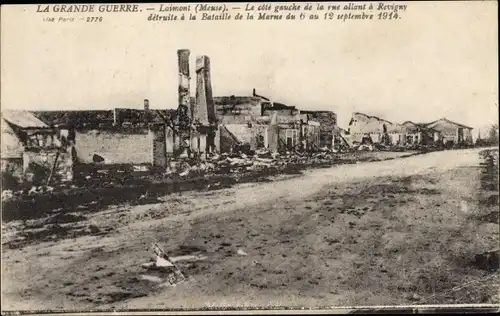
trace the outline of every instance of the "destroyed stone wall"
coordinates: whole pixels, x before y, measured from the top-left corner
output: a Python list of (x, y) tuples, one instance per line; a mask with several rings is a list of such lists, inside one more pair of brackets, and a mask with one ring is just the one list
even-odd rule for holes
[(361, 113), (355, 112), (353, 114), (348, 128), (350, 141), (355, 142), (361, 143), (363, 139), (368, 135), (373, 143), (380, 143), (385, 135), (395, 134), (394, 135), (400, 134), (399, 130), (400, 128), (399, 124), (393, 123), (375, 116), (372, 116)]
[(221, 152), (226, 152), (230, 151), (231, 147), (238, 143), (243, 144), (249, 144), (252, 149), (267, 148), (274, 150), (277, 142), (276, 138), (273, 134), (273, 130), (269, 125), (252, 123), (247, 123), (245, 124), (225, 124), (220, 126), (219, 131), (219, 147)]
[(391, 142), (392, 144), (397, 145), (402, 144), (404, 142), (403, 135), (397, 134), (390, 134)]
[(277, 152), (279, 149), (279, 126), (276, 124), (271, 124), (268, 126), (267, 133), (267, 137), (268, 149), (271, 151)]
[(219, 151), (219, 152), (223, 153), (224, 152), (230, 152), (231, 148), (238, 143), (238, 141), (236, 137), (223, 125), (219, 125), (218, 136), (218, 141), (216, 142), (216, 146)]
[(23, 158), (2, 158), (1, 161), (2, 183), (2, 187), (8, 189), (19, 184), (23, 182), (24, 178), (23, 169)]
[(268, 126), (259, 124), (251, 123), (245, 124), (225, 124), (225, 127), (236, 137), (239, 142), (244, 143), (248, 143), (253, 148), (260, 148), (259, 143), (261, 138), (265, 148), (267, 144), (267, 140), (268, 136), (267, 131)]
[(52, 150), (28, 151), (23, 152), (23, 164), (24, 178), (28, 183), (32, 183), (36, 185), (46, 184), (46, 183), (53, 168), (54, 168), (54, 172), (52, 176), (51, 183), (71, 182), (73, 179), (73, 160), (71, 150), (64, 152), (57, 149)]
[(251, 128), (247, 125), (249, 124), (225, 124), (225, 127), (236, 137), (239, 142), (244, 143), (251, 143), (252, 139), (252, 133)]
[(153, 160), (152, 164), (155, 166), (164, 167), (167, 165), (166, 138), (166, 130), (165, 125), (161, 124), (155, 126), (151, 131), (153, 140)]
[(299, 145), (300, 139), (300, 130), (292, 125), (286, 124), (280, 124), (278, 131), (278, 151), (287, 151), (296, 149)]
[(199, 153), (203, 153), (207, 151), (207, 135), (203, 133), (193, 132), (191, 138), (191, 145), (190, 149), (194, 152)]
[(215, 151), (220, 153), (221, 151), (221, 126), (218, 126), (218, 127), (215, 132), (214, 141)]
[(174, 131), (171, 127), (166, 127), (166, 137), (165, 135), (166, 148), (167, 154), (173, 154), (175, 150), (179, 148), (179, 137)]
[(28, 147), (41, 147), (39, 148), (48, 147), (59, 147), (61, 146), (61, 142), (59, 138), (53, 133), (36, 133), (32, 134), (27, 134), (27, 136), (25, 142), (25, 146)]
[(301, 114), (305, 114), (309, 116), (309, 118), (320, 123), (322, 133), (323, 132), (327, 132), (331, 133), (333, 131), (337, 128), (337, 114), (331, 111), (314, 111), (300, 110)]
[(294, 119), (299, 115), (299, 111), (294, 109), (293, 110), (287, 109), (278, 110), (266, 109), (263, 113), (264, 116), (271, 116), (275, 113), (278, 117), (282, 117), (286, 120)]
[(1, 126), (1, 139), (0, 143), (1, 147), (1, 151), (0, 152), (2, 159), (7, 158), (22, 158), (22, 153), (24, 150), (23, 145), (19, 138), (13, 129), (8, 122), (2, 119), (0, 126)]
[(311, 150), (317, 149), (320, 148), (320, 140), (321, 131), (320, 126), (311, 125), (307, 125), (306, 128), (306, 132), (304, 136), (306, 137), (306, 149)]
[(219, 123), (224, 124), (246, 124), (250, 122), (255, 122), (258, 118), (253, 116), (247, 115), (225, 115), (219, 117)]
[(223, 116), (237, 116), (258, 117), (262, 115), (262, 102), (261, 98), (257, 97), (237, 96), (226, 96), (222, 97), (213, 97), (214, 102), (216, 115), (219, 121)]
[(153, 155), (153, 135), (146, 128), (145, 130), (130, 132), (123, 132), (104, 130), (77, 130), (75, 133), (75, 144), (78, 161), (82, 163), (94, 163), (93, 158), (95, 154), (105, 159), (102, 163), (107, 164), (135, 164), (152, 163)]

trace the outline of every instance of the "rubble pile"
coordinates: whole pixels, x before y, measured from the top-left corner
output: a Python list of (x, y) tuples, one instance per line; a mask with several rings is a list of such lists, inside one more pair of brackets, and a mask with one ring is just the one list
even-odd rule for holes
[(266, 150), (257, 150), (252, 154), (242, 153), (244, 152), (215, 154), (203, 161), (199, 160), (188, 160), (178, 161), (164, 173), (168, 176), (177, 176), (181, 178), (187, 178), (221, 174), (226, 175), (233, 175), (253, 172), (258, 171), (273, 173), (293, 166), (300, 168), (311, 166), (330, 165), (337, 159), (332, 151), (314, 152), (288, 152), (280, 154)]
[(29, 189), (19, 190), (4, 190), (2, 191), (1, 200), (3, 201), (7, 201), (16, 197), (25, 196), (34, 196), (41, 195), (54, 192), (54, 187), (50, 186), (33, 186)]
[(329, 149), (317, 152), (292, 152), (278, 153), (264, 149), (255, 151), (237, 152), (218, 154), (214, 154), (203, 160), (199, 158), (195, 159), (181, 159), (172, 162), (170, 166), (159, 174), (152, 170), (146, 170), (144, 166), (116, 166), (103, 169), (85, 169), (72, 185), (67, 184), (63, 187), (57, 186), (35, 186), (18, 190), (2, 190), (2, 202), (17, 197), (33, 197), (39, 195), (49, 194), (54, 192), (68, 189), (102, 187), (114, 187), (118, 185), (134, 184), (138, 185), (152, 180), (152, 177), (160, 177), (162, 181), (166, 180), (179, 181), (193, 179), (208, 178), (212, 176), (225, 176), (235, 178), (237, 182), (239, 177), (255, 175), (272, 175), (289, 170), (299, 170), (314, 166), (331, 166), (337, 159), (335, 153)]
[(213, 189), (227, 187), (235, 183), (259, 181), (270, 181), (269, 177), (281, 174), (298, 174), (303, 170), (307, 168), (329, 167), (333, 165), (377, 160), (377, 157), (358, 155), (359, 151), (355, 150), (351, 152), (341, 154), (334, 150), (324, 148), (314, 152), (310, 151), (292, 151), (279, 153), (270, 151), (266, 149), (252, 150), (246, 150), (240, 148), (229, 153), (215, 153), (209, 156), (190, 158), (180, 158), (170, 161), (166, 168), (161, 168), (150, 166), (117, 165), (113, 166), (80, 166), (73, 183), (62, 186), (56, 185), (52, 187), (44, 186), (29, 187), (22, 190), (8, 190), (2, 191), (2, 201), (7, 201), (11, 204), (18, 200), (32, 201), (39, 196), (52, 197), (56, 199), (62, 194), (87, 194), (89, 199), (95, 199), (95, 195), (100, 196), (107, 190), (112, 190), (115, 198), (123, 188), (129, 191), (132, 199), (136, 198), (134, 194), (142, 190), (151, 191), (152, 197), (165, 192), (178, 192), (194, 189)]
[(172, 260), (158, 244), (153, 244), (153, 251), (156, 257), (156, 260), (143, 264), (142, 267), (151, 273), (153, 272), (157, 272), (157, 275), (143, 275), (142, 278), (148, 280), (155, 282), (164, 282), (159, 286), (173, 286), (186, 280), (186, 278), (179, 268), (175, 264)]

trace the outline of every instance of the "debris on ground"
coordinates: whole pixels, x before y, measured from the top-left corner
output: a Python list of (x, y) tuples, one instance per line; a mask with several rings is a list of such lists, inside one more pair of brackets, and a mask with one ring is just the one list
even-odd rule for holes
[[(192, 189), (213, 190), (231, 187), (234, 183), (272, 181), (267, 177), (283, 174), (299, 174), (304, 170), (310, 168), (326, 168), (334, 165), (383, 160), (384, 155), (380, 156), (378, 150), (364, 152), (360, 147), (354, 146), (347, 152), (326, 148), (318, 148), (313, 151), (290, 150), (285, 152), (278, 152), (263, 148), (255, 150), (234, 150), (228, 153), (214, 153), (192, 158), (182, 157), (169, 161), (168, 165), (162, 170), (144, 165), (121, 164), (111, 165), (83, 164), (77, 166), (73, 183), (57, 184), (50, 186), (27, 186), (22, 189), (2, 191), (2, 201), (6, 201), (9, 206), (19, 209), (37, 202), (40, 197), (46, 205), (48, 201), (56, 201), (59, 196), (67, 196), (85, 194), (92, 199), (91, 195), (95, 195), (94, 191), (116, 191), (133, 192), (133, 188), (140, 188), (140, 192), (137, 196), (133, 194), (128, 195), (131, 201), (137, 201), (142, 204), (157, 203), (156, 197), (159, 192), (180, 192)], [(158, 185), (150, 191), (151, 197), (146, 195), (139, 196), (148, 190), (152, 184)], [(370, 144), (361, 146), (374, 146)]]
[(141, 266), (149, 271), (156, 271), (160, 273), (160, 277), (150, 276), (142, 276), (150, 279), (151, 280), (154, 279), (163, 281), (162, 286), (174, 286), (179, 283), (187, 280), (180, 270), (159, 245), (155, 243), (152, 248), (156, 256), (156, 261), (146, 263)]
[(237, 254), (243, 256), (247, 256), (248, 254), (244, 251), (242, 249), (238, 249), (237, 252)]

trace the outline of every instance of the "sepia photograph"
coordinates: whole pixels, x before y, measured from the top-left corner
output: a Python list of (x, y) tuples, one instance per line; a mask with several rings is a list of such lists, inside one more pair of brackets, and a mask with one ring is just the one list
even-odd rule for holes
[(368, 313), (396, 311), (411, 313), (454, 311), (498, 312), (500, 305), (499, 242), (498, 1), (382, 1), (374, 2), (296, 2), (53, 4), (9, 5), (1, 6), (1, 314), (179, 312), (291, 312)]

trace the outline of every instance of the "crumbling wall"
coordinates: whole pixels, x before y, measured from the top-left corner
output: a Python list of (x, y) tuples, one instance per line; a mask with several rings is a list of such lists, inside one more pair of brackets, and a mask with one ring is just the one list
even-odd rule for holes
[(38, 147), (42, 148), (53, 147), (59, 147), (61, 146), (61, 142), (60, 140), (55, 133), (35, 133), (31, 134), (27, 134), (25, 141), (25, 146), (28, 147)]
[(23, 158), (2, 158), (1, 161), (2, 183), (2, 187), (5, 189), (9, 189), (14, 187), (21, 183), (24, 179), (23, 168)]
[(167, 127), (166, 130), (165, 143), (166, 141), (166, 148), (167, 154), (172, 154), (178, 146), (176, 148), (176, 142), (175, 137), (177, 136), (174, 131), (171, 127)]
[(167, 164), (166, 140), (165, 142), (166, 132), (165, 125), (161, 124), (155, 126), (150, 132), (152, 137), (153, 145), (153, 161), (152, 163), (154, 166), (165, 167)]
[(238, 96), (226, 96), (222, 97), (213, 97), (214, 102), (216, 115), (219, 120), (224, 116), (239, 116), (254, 117), (258, 117), (262, 115), (262, 103), (261, 98), (256, 97)]
[(473, 142), (472, 131), (469, 129), (465, 129), (463, 130), (464, 142), (467, 144), (473, 144)]
[(94, 163), (93, 158), (95, 154), (105, 159), (101, 163), (108, 164), (135, 164), (152, 163), (153, 147), (153, 138), (151, 133), (146, 129), (144, 130), (131, 132), (91, 130), (85, 131), (76, 131), (75, 136), (75, 144), (78, 161), (82, 163)]
[(226, 129), (233, 135), (235, 136), (239, 143), (248, 143), (252, 144), (253, 140), (253, 136), (252, 129), (248, 124), (225, 124)]
[(269, 147), (268, 142), (268, 126), (266, 125), (256, 124), (252, 124), (252, 127), (250, 128), (252, 137), (252, 142), (250, 143), (252, 147), (253, 148), (258, 149), (263, 148), (267, 148)]
[(337, 114), (331, 111), (313, 111), (301, 110), (300, 113), (303, 114), (307, 115), (310, 119), (320, 123), (320, 126), (322, 134), (326, 135), (326, 133), (332, 133), (337, 127)]
[(22, 158), (22, 153), (24, 149), (22, 143), (12, 128), (6, 120), (2, 120), (0, 125), (1, 129), (1, 135), (0, 133), (1, 140), (0, 142), (1, 148), (0, 152), (2, 159), (7, 158)]
[(310, 150), (314, 150), (320, 148), (320, 132), (321, 134), (320, 126), (311, 125), (307, 125), (306, 128), (306, 136), (305, 134), (307, 147), (306, 149)]
[(51, 183), (70, 182), (73, 180), (73, 160), (71, 151), (65, 152), (59, 151), (58, 149), (50, 150), (42, 150), (38, 151), (25, 151), (23, 154), (23, 166), (24, 178), (28, 183), (32, 183), (36, 185), (46, 184), (52, 170), (54, 167), (54, 172), (52, 176)]
[(215, 144), (217, 145), (220, 152), (229, 152), (233, 146), (237, 144), (238, 140), (224, 125), (220, 125), (219, 127), (219, 131), (218, 135), (219, 141)]
[(361, 113), (355, 112), (352, 116), (349, 126), (348, 131), (349, 129), (350, 139), (354, 142), (361, 143), (364, 137), (369, 136), (372, 143), (378, 143), (382, 142), (383, 135), (388, 135), (389, 132), (396, 131), (399, 127), (399, 125), (380, 118), (375, 116), (372, 116)]
[[(219, 131), (219, 145), (221, 153), (229, 151), (232, 146), (238, 143), (248, 143), (252, 149), (266, 148), (270, 148), (270, 141), (276, 143), (275, 137), (271, 131), (270, 133), (269, 125), (252, 123), (248, 123), (244, 124), (225, 124), (220, 126)], [(272, 146), (271, 150), (274, 150), (275, 145)]]
[(190, 148), (192, 152), (201, 153), (205, 153), (207, 150), (207, 136), (205, 133), (193, 132), (191, 136), (191, 144)]
[(220, 152), (221, 152), (221, 126), (219, 125), (216, 130), (215, 132), (214, 141), (215, 151)]
[[(283, 151), (294, 150), (299, 148), (300, 136), (300, 130), (294, 126), (287, 124), (280, 124), (278, 131), (278, 150)], [(291, 142), (287, 141), (290, 137)]]
[(279, 150), (279, 126), (274, 124), (270, 124), (267, 129), (267, 137), (268, 149), (275, 152)]
[(390, 133), (390, 139), (392, 144), (394, 145), (398, 145), (404, 143), (403, 135), (401, 134), (394, 133)]

